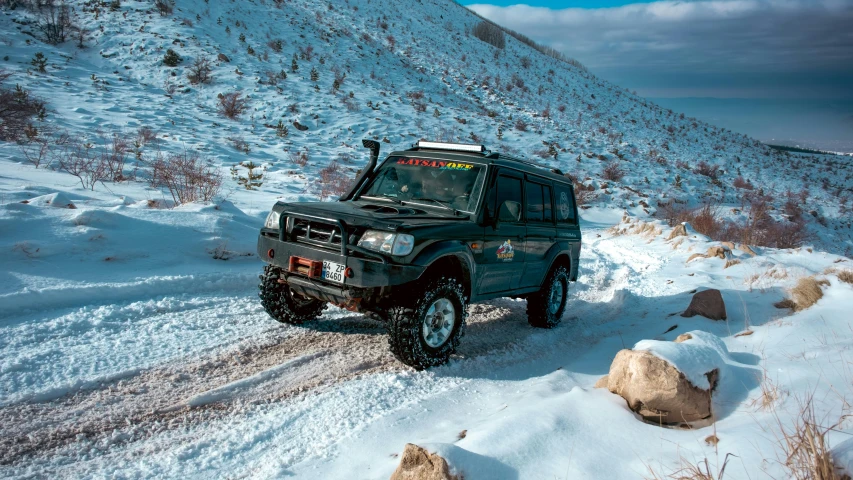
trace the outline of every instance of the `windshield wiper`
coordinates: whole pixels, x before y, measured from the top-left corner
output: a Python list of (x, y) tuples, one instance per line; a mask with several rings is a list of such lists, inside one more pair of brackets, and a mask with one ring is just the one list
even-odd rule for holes
[(384, 195), (378, 196), (363, 195), (358, 198), (360, 199), (364, 198), (365, 199), (384, 200), (388, 200), (393, 202), (394, 203), (402, 205), (403, 203), (402, 201), (395, 197), (390, 196), (386, 195), (382, 194)]
[(431, 198), (421, 197), (417, 197), (410, 199), (416, 201), (427, 201), (432, 202), (437, 205), (452, 211), (454, 215), (458, 214), (458, 210), (450, 205), (449, 202), (439, 200)]

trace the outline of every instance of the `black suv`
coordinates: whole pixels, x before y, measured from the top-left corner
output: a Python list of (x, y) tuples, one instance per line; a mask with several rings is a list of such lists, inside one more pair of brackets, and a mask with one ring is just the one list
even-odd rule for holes
[(565, 309), (570, 282), (577, 279), (581, 237), (572, 183), (561, 172), (488, 150), (484, 146), (420, 141), (408, 150), (393, 152), (377, 167), (379, 143), (366, 139), (363, 145), (371, 150), (371, 159), (350, 192), (336, 202), (275, 203), (258, 238), (258, 255), (266, 262), (259, 295), (266, 312), (281, 323), (300, 324), (317, 318), (328, 303), (375, 317), (387, 323), (390, 351), (401, 361), (419, 370), (446, 362), (457, 347), (464, 330), (468, 304), (498, 297), (527, 298), (528, 321), (533, 327), (552, 328), (558, 324)]

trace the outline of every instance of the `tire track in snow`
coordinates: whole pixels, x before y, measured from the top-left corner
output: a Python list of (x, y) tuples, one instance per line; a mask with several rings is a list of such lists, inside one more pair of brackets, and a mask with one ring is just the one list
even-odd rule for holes
[[(320, 319), (304, 328), (288, 326), (267, 330), (265, 338), (251, 338), (238, 345), (192, 361), (176, 361), (145, 370), (131, 377), (101, 384), (90, 390), (80, 391), (52, 401), (18, 403), (0, 409), (0, 423), (7, 426), (0, 440), (0, 464), (24, 464), (30, 458), (61, 452), (89, 450), (144, 440), (165, 432), (233, 416), (254, 405), (292, 401), (297, 396), (313, 395), (355, 377), (383, 372), (397, 372), (409, 369), (395, 360), (388, 351), (384, 328), (381, 324), (341, 310), (333, 309)], [(586, 245), (576, 296), (584, 301), (571, 306), (564, 326), (552, 332), (532, 329), (526, 322), (524, 301), (501, 299), (472, 306), (468, 329), (459, 351), (464, 360), (452, 363), (441, 375), (452, 375), (532, 360), (542, 353), (542, 343), (549, 343), (551, 348), (573, 345), (591, 340), (581, 333), (588, 324), (600, 325), (619, 317), (622, 311), (618, 291), (631, 283), (641, 281), (642, 267), (629, 276), (627, 269), (615, 269), (617, 260), (597, 249), (603, 238)]]

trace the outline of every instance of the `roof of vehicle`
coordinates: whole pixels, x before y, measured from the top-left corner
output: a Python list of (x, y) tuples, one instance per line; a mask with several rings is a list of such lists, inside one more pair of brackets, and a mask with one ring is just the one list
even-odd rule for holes
[(425, 148), (415, 146), (412, 148), (401, 151), (393, 151), (387, 156), (406, 156), (411, 157), (415, 152), (419, 157), (457, 161), (466, 161), (490, 165), (501, 166), (535, 174), (542, 177), (570, 184), (570, 179), (563, 175), (560, 170), (554, 169), (525, 160), (496, 152), (486, 151), (482, 153)]

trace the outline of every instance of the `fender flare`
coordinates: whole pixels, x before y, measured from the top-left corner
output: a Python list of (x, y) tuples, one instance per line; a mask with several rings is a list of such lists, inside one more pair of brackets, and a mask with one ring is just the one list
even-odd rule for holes
[(573, 242), (565, 241), (559, 241), (552, 245), (547, 254), (548, 259), (549, 257), (549, 267), (547, 271), (550, 272), (559, 256), (565, 253), (568, 258), (570, 268), (569, 275), (571, 281), (575, 281), (577, 277), (577, 262), (574, 258), (573, 254), (575, 249)]
[(461, 262), (462, 266), (467, 272), (467, 285), (464, 286), (471, 292), (474, 288), (473, 282), (477, 277), (477, 264), (469, 247), (465, 242), (457, 240), (446, 240), (433, 243), (421, 250), (411, 263), (420, 266), (425, 267), (425, 271), (433, 264), (442, 258), (450, 256), (454, 256)]

